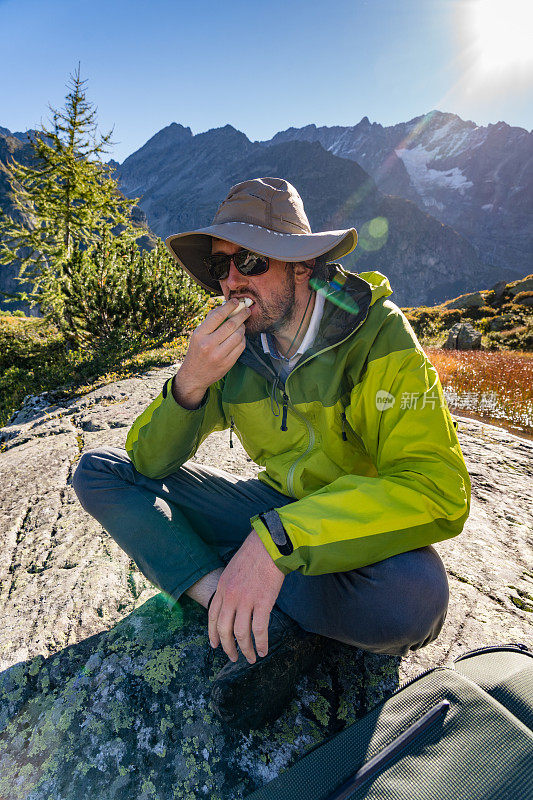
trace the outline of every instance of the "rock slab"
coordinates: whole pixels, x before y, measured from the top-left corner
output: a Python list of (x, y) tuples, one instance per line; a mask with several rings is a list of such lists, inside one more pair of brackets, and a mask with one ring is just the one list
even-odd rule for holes
[[(81, 398), (53, 403), (53, 397), (27, 398), (23, 407), (0, 432), (0, 533), (0, 605), (3, 623), (0, 632), (0, 793), (1, 800), (76, 800), (90, 796), (105, 800), (157, 798), (241, 798), (274, 777), (310, 749), (345, 726), (394, 690), (398, 683), (477, 646), (515, 641), (531, 645), (531, 619), (533, 611), (533, 572), (531, 568), (533, 443), (493, 426), (460, 417), (458, 435), (473, 484), (471, 515), (460, 537), (436, 545), (448, 571), (451, 598), (446, 623), (436, 642), (402, 659), (375, 655), (334, 642), (317, 671), (301, 680), (295, 700), (275, 723), (245, 735), (227, 729), (214, 717), (207, 704), (211, 680), (227, 658), (220, 649), (213, 654), (208, 644), (205, 610), (186, 597), (170, 606), (96, 521), (83, 511), (72, 489), (71, 478), (82, 451), (101, 445), (124, 447), (128, 427), (158, 393), (179, 364), (101, 387)], [(214, 433), (203, 444), (194, 459), (251, 478), (259, 472), (236, 440), (230, 450), (228, 431)]]

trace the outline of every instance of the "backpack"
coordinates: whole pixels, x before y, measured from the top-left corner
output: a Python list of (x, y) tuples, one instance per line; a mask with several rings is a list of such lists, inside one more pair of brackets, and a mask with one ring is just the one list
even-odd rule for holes
[(248, 796), (247, 800), (379, 800), (522, 800), (533, 800), (533, 655), (524, 644), (509, 644), (472, 650), (456, 658), (452, 665), (429, 669), (406, 683), (367, 714), (325, 742), (320, 743), (290, 768)]

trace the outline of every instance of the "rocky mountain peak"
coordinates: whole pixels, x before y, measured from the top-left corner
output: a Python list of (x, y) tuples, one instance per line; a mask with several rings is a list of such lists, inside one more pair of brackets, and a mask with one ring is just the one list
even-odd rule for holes
[(174, 122), (159, 131), (153, 136), (138, 150), (127, 158), (122, 164), (126, 164), (132, 157), (137, 158), (141, 154), (150, 154), (151, 157), (157, 153), (163, 153), (174, 147), (181, 146), (192, 138), (192, 133), (189, 127), (186, 128), (180, 124)]
[(218, 144), (223, 142), (234, 143), (250, 143), (250, 141), (246, 135), (230, 124), (225, 124), (227, 125), (210, 129), (202, 133), (196, 134), (195, 139), (200, 140), (205, 137), (207, 139)]

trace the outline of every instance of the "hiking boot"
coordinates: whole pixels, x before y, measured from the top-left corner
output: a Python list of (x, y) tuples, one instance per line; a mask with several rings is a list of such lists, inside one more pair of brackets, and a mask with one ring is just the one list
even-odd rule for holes
[[(216, 676), (211, 689), (211, 705), (218, 717), (227, 724), (247, 731), (273, 721), (280, 715), (294, 695), (297, 682), (301, 676), (314, 668), (320, 662), (325, 638), (319, 635), (307, 632), (275, 605), (271, 610), (268, 632), (268, 652), (264, 658), (256, 656), (256, 662), (250, 664), (237, 646), (238, 657), (236, 663), (229, 660)], [(255, 649), (255, 640), (252, 632), (252, 638)]]

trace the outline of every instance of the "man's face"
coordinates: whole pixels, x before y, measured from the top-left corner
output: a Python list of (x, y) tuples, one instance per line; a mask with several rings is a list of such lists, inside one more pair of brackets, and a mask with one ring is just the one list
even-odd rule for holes
[[(251, 312), (244, 324), (247, 335), (263, 332), (275, 333), (291, 323), (295, 308), (295, 283), (292, 265), (270, 258), (270, 266), (267, 272), (257, 276), (243, 276), (231, 261), (228, 277), (219, 282), (225, 299), (227, 300), (233, 297), (250, 297), (254, 302), (251, 308)], [(212, 252), (232, 255), (244, 248), (224, 240), (212, 239)]]

